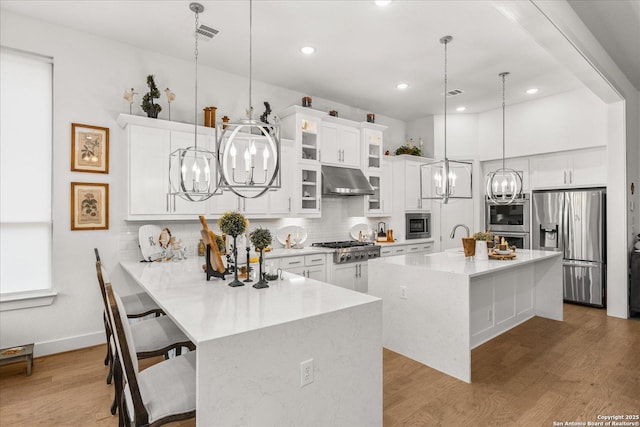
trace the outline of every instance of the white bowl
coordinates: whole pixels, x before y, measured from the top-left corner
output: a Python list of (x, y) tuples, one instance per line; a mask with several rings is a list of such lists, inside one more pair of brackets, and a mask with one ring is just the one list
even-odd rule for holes
[(513, 252), (510, 250), (497, 250), (496, 248), (495, 253), (496, 253), (500, 255), (509, 255)]

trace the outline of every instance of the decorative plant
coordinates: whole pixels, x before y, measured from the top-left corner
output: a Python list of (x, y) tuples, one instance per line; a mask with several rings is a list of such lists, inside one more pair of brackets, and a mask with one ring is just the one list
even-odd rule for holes
[(420, 147), (414, 146), (403, 145), (398, 148), (395, 153), (398, 155), (407, 154), (417, 156), (421, 156), (421, 151)]
[(269, 246), (272, 242), (272, 237), (271, 233), (268, 229), (264, 229), (260, 227), (250, 233), (250, 239), (252, 243), (256, 249), (264, 249)]
[(92, 193), (87, 193), (81, 203), (81, 208), (86, 215), (94, 216), (93, 217), (97, 216), (98, 208), (98, 202), (95, 197)]
[(262, 123), (269, 124), (268, 117), (268, 116), (272, 111), (269, 102), (265, 101), (264, 103), (265, 109), (264, 113), (260, 116), (260, 120)]
[(224, 213), (219, 219), (218, 222), (218, 226), (222, 232), (231, 236), (235, 238), (239, 235), (243, 234), (247, 228), (249, 223), (247, 219), (241, 214), (237, 212), (230, 212), (232, 211)]
[(148, 117), (157, 118), (158, 114), (162, 109), (161, 105), (153, 103), (153, 99), (157, 99), (160, 97), (160, 93), (154, 81), (154, 75), (147, 75), (147, 84), (150, 90), (143, 97), (141, 108), (146, 112)]
[(473, 234), (473, 238), (476, 240), (487, 241), (493, 241), (493, 235), (489, 232), (477, 232)]

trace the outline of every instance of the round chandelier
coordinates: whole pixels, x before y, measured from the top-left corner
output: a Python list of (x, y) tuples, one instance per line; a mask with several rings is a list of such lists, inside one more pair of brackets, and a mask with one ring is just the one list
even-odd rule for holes
[(503, 72), (498, 75), (502, 78), (502, 167), (488, 174), (486, 193), (488, 198), (493, 202), (497, 204), (506, 205), (510, 204), (514, 201), (522, 196), (522, 176), (517, 171), (505, 167), (505, 113), (506, 109), (505, 102), (505, 80), (509, 72)]
[(252, 1), (250, 1), (249, 30), (249, 105), (247, 112), (248, 118), (235, 123), (223, 123), (216, 125), (219, 134), (216, 151), (218, 179), (217, 188), (223, 190), (229, 190), (242, 198), (254, 198), (262, 196), (267, 190), (281, 188), (280, 175), (280, 162), (281, 148), (278, 124), (268, 124), (253, 119), (252, 94)]

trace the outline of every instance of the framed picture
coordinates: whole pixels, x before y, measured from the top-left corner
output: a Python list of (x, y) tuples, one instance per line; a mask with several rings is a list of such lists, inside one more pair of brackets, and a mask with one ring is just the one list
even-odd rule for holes
[(105, 230), (109, 228), (109, 185), (105, 183), (93, 183), (71, 182), (71, 230)]
[(109, 129), (96, 126), (82, 124), (72, 123), (71, 171), (75, 171), (97, 173), (108, 173), (109, 165)]

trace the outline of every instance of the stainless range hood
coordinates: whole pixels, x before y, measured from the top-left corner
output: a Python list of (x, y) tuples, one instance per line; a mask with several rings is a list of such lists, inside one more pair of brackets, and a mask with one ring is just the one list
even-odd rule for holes
[(346, 196), (373, 195), (374, 191), (369, 182), (360, 169), (326, 166), (322, 166), (322, 194), (332, 196)]

